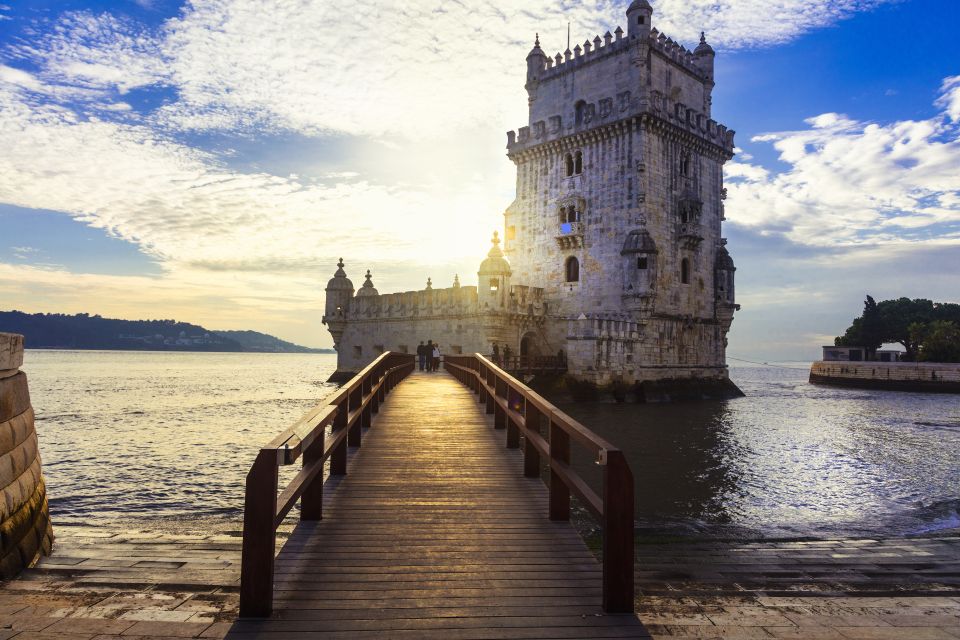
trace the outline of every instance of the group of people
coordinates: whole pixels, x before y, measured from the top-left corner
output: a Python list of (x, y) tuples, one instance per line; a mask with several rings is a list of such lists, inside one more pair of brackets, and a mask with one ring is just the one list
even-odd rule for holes
[[(501, 363), (501, 352), (500, 347), (495, 341), (492, 346), (492, 356), (493, 362), (499, 366)], [(512, 354), (513, 355), (509, 345), (504, 345), (503, 352), (503, 364), (509, 364), (509, 360)]]
[(432, 342), (432, 340), (428, 340), (425, 345), (422, 340), (417, 348), (417, 354), (419, 362), (419, 370), (424, 371), (431, 372), (439, 370), (441, 355), (439, 345)]

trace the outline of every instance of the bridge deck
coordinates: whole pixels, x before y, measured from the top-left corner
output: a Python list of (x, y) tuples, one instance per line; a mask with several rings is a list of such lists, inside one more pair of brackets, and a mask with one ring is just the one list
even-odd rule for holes
[(604, 615), (600, 609), (601, 567), (570, 524), (547, 520), (547, 493), (540, 479), (523, 478), (521, 455), (504, 451), (503, 431), (496, 431), (471, 392), (446, 373), (414, 373), (393, 391), (363, 439), (362, 447), (352, 453), (348, 475), (338, 482), (328, 482), (323, 521), (300, 523), (277, 558), (274, 613), (270, 620), (241, 620), (233, 626), (228, 638), (271, 637), (404, 638), (558, 638), (649, 637), (635, 615)]

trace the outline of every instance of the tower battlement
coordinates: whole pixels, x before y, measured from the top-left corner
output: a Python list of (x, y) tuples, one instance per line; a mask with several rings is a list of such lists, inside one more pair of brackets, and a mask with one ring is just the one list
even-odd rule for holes
[(734, 144), (731, 130), (711, 118), (715, 52), (702, 33), (699, 45), (692, 51), (651, 26), (652, 8), (643, 0), (633, 3), (627, 11), (628, 29), (626, 35), (621, 27), (560, 53), (551, 58), (540, 48), (539, 34), (527, 58), (528, 124), (507, 134), (507, 147), (510, 154), (577, 133), (591, 131), (615, 123), (646, 118), (657, 118), (722, 149), (727, 155), (732, 154)]

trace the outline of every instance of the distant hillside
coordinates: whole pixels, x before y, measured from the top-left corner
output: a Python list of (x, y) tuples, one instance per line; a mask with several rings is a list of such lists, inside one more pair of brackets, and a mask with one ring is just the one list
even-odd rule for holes
[[(272, 352), (310, 352), (314, 351), (264, 334), (253, 332), (214, 332), (200, 326), (173, 320), (150, 320), (134, 321), (104, 318), (98, 315), (29, 314), (18, 311), (0, 312), (0, 331), (24, 334), (26, 348), (96, 349), (101, 350), (149, 350), (239, 352), (253, 351)], [(256, 338), (247, 340), (247, 334)]]
[(284, 352), (295, 353), (335, 353), (334, 349), (313, 349), (285, 341), (270, 335), (250, 330), (215, 330), (216, 334), (238, 342), (246, 351), (280, 353)]

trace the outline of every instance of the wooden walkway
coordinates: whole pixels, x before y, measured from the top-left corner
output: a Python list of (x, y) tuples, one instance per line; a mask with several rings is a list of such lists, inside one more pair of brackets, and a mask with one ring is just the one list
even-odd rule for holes
[(495, 430), (473, 393), (446, 373), (414, 373), (391, 392), (363, 439), (361, 449), (352, 450), (348, 475), (325, 484), (324, 520), (299, 523), (277, 558), (273, 617), (263, 620), (240, 620), (230, 629), (227, 638), (433, 638), (454, 639), (505, 638), (649, 638), (636, 615), (607, 615), (601, 611), (601, 567), (570, 523), (547, 520), (547, 492), (540, 479), (523, 477), (522, 455), (504, 449), (504, 430)]

